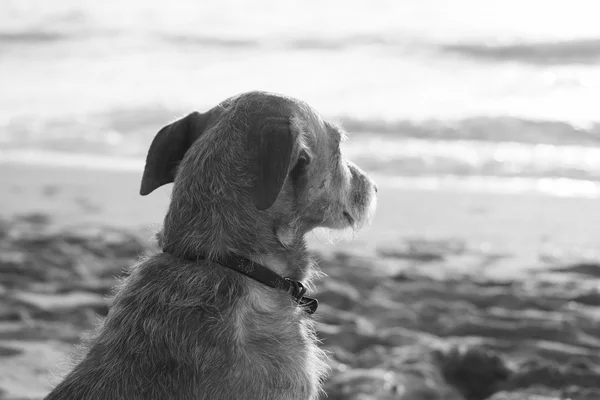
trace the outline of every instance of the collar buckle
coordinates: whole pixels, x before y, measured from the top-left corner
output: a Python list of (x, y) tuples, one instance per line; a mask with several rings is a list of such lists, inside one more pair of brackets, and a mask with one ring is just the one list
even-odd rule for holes
[(310, 297), (304, 296), (307, 290), (305, 286), (301, 282), (288, 278), (284, 278), (290, 285), (288, 291), (297, 303), (303, 308), (305, 312), (311, 315), (317, 310), (318, 306), (318, 300)]
[(290, 285), (288, 292), (289, 291), (292, 297), (298, 302), (302, 299), (307, 290), (301, 282), (288, 278), (284, 278), (284, 280), (288, 282)]

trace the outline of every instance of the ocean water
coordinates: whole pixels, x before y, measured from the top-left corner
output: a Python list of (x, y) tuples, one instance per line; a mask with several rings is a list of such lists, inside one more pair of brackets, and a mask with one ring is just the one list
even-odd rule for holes
[(548, 1), (524, 0), (283, 1), (271, 0), (217, 2), (138, 0), (1, 0), (0, 5), (0, 162), (45, 164), (95, 168), (141, 169), (148, 145), (159, 128), (192, 110), (204, 110), (235, 93), (258, 89), (284, 93), (305, 100), (324, 115), (340, 122), (352, 134), (343, 151), (365, 168), (390, 184), (431, 190), (446, 189), (521, 193), (532, 192), (562, 196), (600, 196), (600, 7), (596, 0)]

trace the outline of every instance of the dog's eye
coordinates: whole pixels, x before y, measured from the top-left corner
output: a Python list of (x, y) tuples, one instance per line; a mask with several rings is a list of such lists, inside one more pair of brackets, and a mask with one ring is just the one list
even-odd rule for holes
[(291, 172), (292, 177), (296, 178), (300, 176), (303, 172), (305, 172), (307, 166), (310, 162), (309, 155), (303, 152), (299, 157), (297, 162), (292, 171)]
[(303, 149), (300, 154), (297, 162), (296, 167), (300, 166), (301, 167), (306, 167), (310, 162), (310, 158), (309, 154), (305, 151)]
[(296, 165), (296, 167), (304, 168), (305, 167), (310, 163), (310, 161), (307, 155), (304, 154), (300, 156)]

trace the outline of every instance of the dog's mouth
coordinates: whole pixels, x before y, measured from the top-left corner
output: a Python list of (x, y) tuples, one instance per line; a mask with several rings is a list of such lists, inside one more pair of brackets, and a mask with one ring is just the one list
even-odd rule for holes
[(351, 227), (352, 226), (354, 225), (354, 219), (350, 213), (346, 211), (343, 212), (343, 217), (347, 220)]

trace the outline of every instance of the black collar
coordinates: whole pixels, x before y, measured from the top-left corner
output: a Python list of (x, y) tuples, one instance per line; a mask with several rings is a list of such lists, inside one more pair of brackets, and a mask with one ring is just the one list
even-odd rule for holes
[[(237, 255), (231, 254), (214, 259), (215, 262), (245, 275), (272, 288), (288, 292), (297, 303), (310, 315), (314, 313), (318, 306), (318, 300), (310, 297), (304, 296), (306, 289), (300, 281), (293, 280), (289, 278), (284, 278), (262, 265)], [(185, 257), (193, 262), (202, 259), (207, 259), (203, 256), (197, 257)]]

